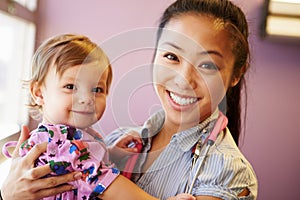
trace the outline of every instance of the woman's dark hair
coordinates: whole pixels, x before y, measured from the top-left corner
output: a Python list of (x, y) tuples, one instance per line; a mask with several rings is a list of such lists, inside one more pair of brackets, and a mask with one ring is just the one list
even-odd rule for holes
[[(161, 36), (163, 29), (170, 20), (176, 17), (189, 13), (207, 16), (215, 18), (223, 24), (225, 30), (228, 31), (232, 43), (231, 48), (232, 52), (235, 56), (235, 59), (233, 71), (233, 78), (241, 76), (239, 83), (235, 86), (229, 88), (222, 102), (227, 104), (224, 109), (221, 102), (219, 107), (226, 115), (229, 122), (228, 127), (237, 145), (239, 141), (239, 137), (241, 132), (241, 90), (245, 87), (244, 74), (247, 71), (249, 64), (250, 53), (248, 41), (248, 26), (246, 18), (242, 10), (238, 7), (228, 0), (177, 0), (166, 9), (161, 18), (157, 35), (157, 44)], [(247, 100), (246, 89), (245, 92), (245, 110), (244, 114), (246, 115), (246, 104)]]

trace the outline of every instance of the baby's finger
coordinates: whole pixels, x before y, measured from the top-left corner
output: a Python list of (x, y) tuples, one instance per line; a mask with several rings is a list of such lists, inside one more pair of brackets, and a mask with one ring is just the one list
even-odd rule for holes
[(133, 137), (132, 140), (136, 143), (143, 143), (142, 139), (139, 137)]
[(122, 148), (124, 148), (128, 147), (128, 145), (132, 144), (134, 140), (133, 136), (129, 135), (126, 135), (128, 136), (122, 138), (118, 141), (117, 142), (115, 146)]
[(139, 152), (137, 148), (135, 147), (131, 148), (125, 148), (121, 149), (128, 153), (128, 155), (131, 155), (131, 153), (135, 153)]
[(127, 134), (132, 136), (132, 140), (136, 141), (134, 142), (142, 143), (142, 139), (138, 133), (134, 131), (132, 131)]

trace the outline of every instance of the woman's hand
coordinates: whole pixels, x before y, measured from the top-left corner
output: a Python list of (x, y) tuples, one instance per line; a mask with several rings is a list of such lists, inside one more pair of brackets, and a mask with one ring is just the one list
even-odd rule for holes
[(29, 128), (23, 125), (21, 133), (16, 149), (14, 150), (10, 170), (7, 177), (4, 182), (1, 189), (1, 193), (4, 200), (17, 200), (21, 199), (25, 200), (35, 200), (40, 199), (44, 197), (50, 196), (70, 190), (75, 189), (74, 187), (65, 183), (80, 179), (82, 174), (79, 172), (75, 172), (61, 176), (58, 176), (46, 178), (41, 178), (43, 177), (51, 172), (50, 165), (41, 166), (33, 168), (35, 160), (39, 157), (40, 154), (46, 151), (47, 147), (47, 143), (38, 144), (32, 148), (26, 156), (22, 157), (19, 156), (18, 150), (20, 146), (29, 136)]

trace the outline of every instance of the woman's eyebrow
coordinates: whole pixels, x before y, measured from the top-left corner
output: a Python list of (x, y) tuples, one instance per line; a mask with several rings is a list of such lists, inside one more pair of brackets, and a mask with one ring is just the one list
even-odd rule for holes
[(210, 55), (211, 54), (216, 55), (222, 58), (223, 58), (223, 56), (220, 52), (213, 50), (210, 50), (206, 51), (200, 52), (201, 55)]
[[(219, 57), (223, 58), (223, 55), (219, 52), (215, 50), (209, 50), (205, 51), (201, 51), (197, 54), (204, 55), (209, 55), (211, 54), (219, 56)], [(173, 47), (174, 48), (183, 52), (186, 51), (178, 45), (170, 42), (166, 42), (162, 43), (162, 47), (163, 46), (165, 45)]]
[(160, 45), (162, 46), (166, 46), (164, 45), (169, 46), (170, 46), (178, 50), (184, 51), (183, 50), (183, 49), (177, 45), (171, 42), (165, 42)]

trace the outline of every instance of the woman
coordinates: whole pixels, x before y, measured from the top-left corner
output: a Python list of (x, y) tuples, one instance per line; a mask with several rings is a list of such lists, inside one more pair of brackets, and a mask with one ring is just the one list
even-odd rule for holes
[[(249, 55), (248, 36), (248, 26), (243, 12), (228, 0), (178, 0), (166, 9), (160, 22), (157, 40), (157, 48), (154, 59), (154, 85), (158, 96), (163, 106), (163, 111), (151, 116), (139, 130), (144, 142), (142, 152), (136, 165), (131, 179), (145, 191), (162, 199), (187, 191), (192, 193), (198, 199), (257, 199), (257, 182), (255, 174), (250, 164), (241, 153), (237, 146), (240, 133), (240, 94), (244, 80), (244, 75), (248, 68)], [(39, 178), (49, 173), (49, 168), (32, 169), (31, 164), (35, 154), (31, 154), (24, 158), (14, 158), (11, 171), (2, 189), (4, 199), (11, 199), (19, 195), (25, 196), (32, 199), (64, 191), (71, 188), (65, 185), (54, 188), (53, 187), (74, 179), (77, 175), (71, 174), (53, 179), (43, 180)], [(118, 139), (125, 133), (130, 133), (132, 128), (119, 129), (107, 137), (107, 143), (118, 147)], [(202, 154), (207, 145), (212, 145), (198, 173), (196, 169), (200, 164), (197, 160), (192, 168), (193, 155)], [(212, 132), (220, 135), (215, 139), (207, 140)], [(108, 199), (110, 192), (115, 192), (108, 189), (104, 199)], [(37, 155), (43, 150), (35, 150)], [(122, 171), (122, 162), (118, 166)], [(26, 138), (26, 133), (19, 140)], [(228, 118), (228, 127), (225, 126)], [(21, 190), (17, 192), (14, 187)], [(222, 115), (221, 110), (227, 117)], [(24, 171), (18, 172), (15, 169)]]

